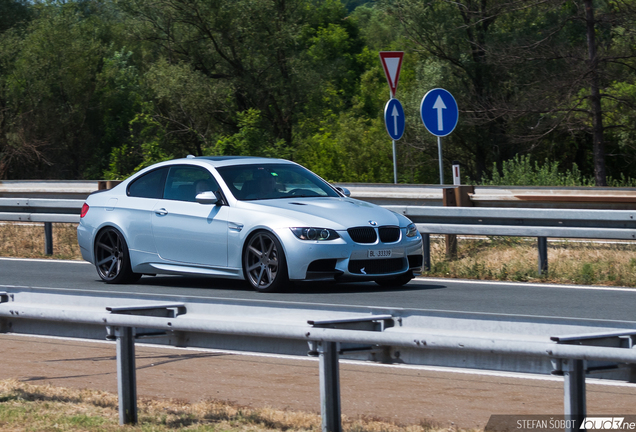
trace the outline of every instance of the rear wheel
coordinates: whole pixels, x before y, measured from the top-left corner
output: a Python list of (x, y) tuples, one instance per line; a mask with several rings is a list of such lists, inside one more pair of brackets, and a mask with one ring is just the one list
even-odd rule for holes
[(116, 228), (108, 227), (99, 232), (96, 238), (95, 245), (95, 263), (98, 274), (103, 281), (110, 284), (134, 283), (140, 279), (142, 275), (132, 271), (129, 253), (127, 245), (123, 236)]
[(245, 277), (250, 284), (256, 291), (269, 293), (282, 291), (288, 282), (288, 277), (286, 261), (282, 246), (278, 240), (272, 233), (265, 231), (259, 231), (250, 237), (244, 250), (243, 257), (243, 265)]
[(415, 277), (410, 269), (409, 271), (403, 274), (393, 278), (375, 280), (375, 282), (381, 286), (386, 287), (390, 287), (392, 286), (397, 287), (402, 286), (406, 284)]

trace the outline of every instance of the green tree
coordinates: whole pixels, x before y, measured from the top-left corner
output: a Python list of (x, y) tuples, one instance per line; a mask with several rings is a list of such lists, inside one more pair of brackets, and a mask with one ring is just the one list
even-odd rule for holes
[(633, 60), (636, 53), (632, 35), (635, 15), (632, 0), (593, 4), (590, 0), (513, 2), (508, 0), (462, 1), (429, 0), (422, 2), (414, 0), (383, 1), (384, 8), (398, 18), (424, 63), (446, 69), (440, 81), (434, 83), (449, 89), (459, 99), (461, 126), (446, 141), (450, 146), (448, 156), (465, 161), (472, 178), (480, 178), (494, 161), (500, 169), (501, 162), (521, 153), (557, 159), (568, 165), (577, 162), (585, 172), (594, 172), (599, 186), (605, 183), (605, 143), (613, 130), (629, 128), (629, 124), (604, 124), (608, 117), (605, 107), (612, 103), (631, 109), (634, 103), (611, 92), (612, 84), (618, 82), (633, 82)]
[(31, 17), (31, 14), (29, 8), (29, 3), (25, 0), (0, 0), (0, 34), (13, 27), (26, 25)]
[(138, 101), (136, 72), (127, 63), (130, 55), (114, 48), (111, 10), (97, 1), (39, 3), (32, 6), (33, 19), (21, 32), (10, 30), (2, 35), (0, 60), (2, 64), (0, 95), (3, 105), (0, 139), (0, 176), (7, 178), (77, 178), (101, 176), (101, 172), (108, 166), (107, 159), (110, 149), (124, 137)]
[(240, 133), (244, 119), (241, 113), (258, 112), (262, 120), (260, 128), (267, 142), (283, 142), (286, 147), (293, 147), (293, 128), (306, 110), (321, 104), (320, 87), (326, 81), (336, 82), (343, 92), (348, 92), (356, 78), (354, 56), (340, 54), (362, 49), (355, 41), (355, 28), (345, 21), (346, 11), (338, 1), (324, 1), (317, 4), (306, 0), (281, 1), (261, 0), (220, 1), (186, 0), (169, 1), (162, 0), (151, 3), (140, 1), (122, 1), (118, 3), (134, 23), (133, 28), (136, 37), (156, 48), (163, 59), (152, 66), (145, 80), (158, 97), (157, 114), (175, 133), (182, 133), (185, 142), (182, 147), (193, 149), (195, 154), (199, 154), (217, 139)]

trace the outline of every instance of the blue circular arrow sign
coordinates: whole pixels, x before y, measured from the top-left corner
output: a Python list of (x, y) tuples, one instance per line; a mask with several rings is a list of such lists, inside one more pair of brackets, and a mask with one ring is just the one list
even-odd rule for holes
[(441, 137), (449, 135), (455, 128), (458, 121), (458, 106), (453, 96), (445, 89), (438, 88), (429, 91), (423, 98), (421, 103), (420, 110), (422, 120), (425, 126), (430, 133), (436, 136)]
[(397, 99), (394, 98), (389, 100), (385, 107), (384, 114), (384, 118), (387, 132), (393, 140), (399, 140), (403, 135), (405, 128), (405, 119), (403, 107)]

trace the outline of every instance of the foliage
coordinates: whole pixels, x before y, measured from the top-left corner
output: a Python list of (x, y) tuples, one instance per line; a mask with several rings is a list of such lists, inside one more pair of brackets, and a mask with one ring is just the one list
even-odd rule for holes
[[(493, 173), (491, 177), (482, 177), (480, 185), (536, 186), (594, 186), (594, 178), (583, 176), (576, 164), (573, 164), (572, 169), (561, 171), (557, 161), (551, 162), (546, 159), (543, 164), (539, 164), (536, 160), (533, 164), (529, 156), (518, 156), (502, 163), (501, 173), (498, 171), (496, 165), (493, 168)], [(618, 179), (609, 178), (608, 182), (610, 186), (619, 187), (636, 187), (636, 179), (622, 177)]]
[[(585, 15), (585, 0), (535, 0), (521, 3), (504, 0), (467, 1), (427, 0), (158, 0), (151, 2), (143, 0), (0, 0), (0, 179), (41, 178), (123, 178), (153, 162), (189, 155), (250, 154), (294, 159), (333, 181), (393, 182), (392, 149), (381, 118), (389, 92), (377, 52), (383, 50), (406, 51), (397, 96), (405, 108), (407, 131), (396, 144), (398, 181), (409, 183), (438, 183), (438, 141), (424, 129), (418, 112), (421, 99), (430, 88), (445, 87), (456, 97), (461, 112), (458, 128), (442, 141), (445, 178), (450, 178), (450, 161), (459, 160), (469, 181), (487, 184), (584, 185), (598, 184), (599, 147), (602, 143), (609, 186), (633, 186), (636, 173), (636, 0), (593, 3), (594, 22)], [(597, 56), (590, 61), (588, 24), (593, 26)]]
[(25, 0), (0, 0), (0, 34), (11, 28), (18, 26), (23, 26), (29, 21), (31, 13), (28, 2)]
[(271, 138), (268, 139), (260, 111), (254, 109), (250, 109), (246, 111), (237, 114), (239, 131), (231, 136), (224, 136), (220, 138), (212, 149), (211, 154), (228, 155), (256, 156), (286, 158), (290, 158), (289, 152), (285, 145), (284, 141), (281, 139), (275, 141)]
[(379, 120), (366, 120), (343, 113), (339, 115), (333, 114), (326, 118), (317, 132), (303, 141), (295, 156), (296, 160), (309, 167), (322, 177), (331, 181), (352, 182), (391, 182), (393, 177), (390, 141), (386, 137), (384, 126)]
[(37, 3), (32, 6), (35, 17), (22, 32), (9, 30), (1, 36), (0, 101), (2, 116), (0, 129), (0, 177), (11, 178), (80, 178), (86, 175), (100, 176), (111, 146), (122, 137), (116, 131), (135, 110), (136, 97), (127, 94), (135, 91), (134, 76), (134, 72), (124, 68), (128, 55), (115, 49), (110, 32), (108, 12), (90, 7), (95, 5), (72, 3)]
[[(446, 140), (448, 160), (462, 160), (471, 178), (480, 178), (489, 171), (494, 161), (498, 164), (519, 154), (532, 154), (539, 159), (547, 158), (559, 161), (568, 166), (575, 162), (586, 176), (596, 171), (601, 155), (594, 152), (604, 138), (606, 148), (616, 149), (613, 131), (633, 130), (633, 126), (624, 121), (613, 123), (606, 113), (633, 109), (635, 100), (630, 97), (620, 97), (612, 90), (615, 82), (633, 82), (633, 61), (636, 57), (633, 29), (636, 16), (632, 1), (597, 4), (591, 7), (597, 19), (589, 21), (583, 1), (533, 1), (520, 3), (503, 0), (486, 0), (482, 2), (426, 0), (387, 0), (382, 3), (402, 24), (416, 51), (428, 62), (434, 62), (445, 69), (441, 84), (455, 95), (461, 110), (459, 128)], [(619, 159), (628, 152), (606, 151), (614, 177), (625, 164)], [(589, 51), (589, 24), (596, 30), (596, 57)], [(600, 89), (601, 104), (598, 111), (594, 101), (593, 89)]]
[(501, 173), (499, 173), (496, 166), (493, 167), (493, 173), (491, 178), (482, 177), (481, 184), (486, 185), (534, 186), (590, 186), (590, 179), (583, 178), (576, 164), (574, 164), (572, 169), (565, 172), (559, 172), (559, 162), (551, 162), (546, 159), (544, 164), (540, 165), (536, 160), (533, 165), (529, 156), (515, 156), (515, 158), (502, 163)]

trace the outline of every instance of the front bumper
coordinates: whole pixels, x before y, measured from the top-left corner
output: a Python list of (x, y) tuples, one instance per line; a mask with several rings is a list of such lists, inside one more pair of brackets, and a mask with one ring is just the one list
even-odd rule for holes
[[(398, 242), (384, 243), (378, 239), (373, 243), (362, 244), (354, 242), (345, 232), (338, 232), (342, 238), (331, 241), (305, 241), (297, 239), (290, 230), (278, 232), (285, 249), (290, 280), (300, 281), (305, 280), (317, 281), (340, 280), (374, 280), (395, 277), (410, 271), (417, 275), (421, 274), (422, 266), (422, 239), (420, 235), (412, 237), (406, 237), (404, 228)], [(390, 257), (369, 257), (386, 254), (390, 250)]]

